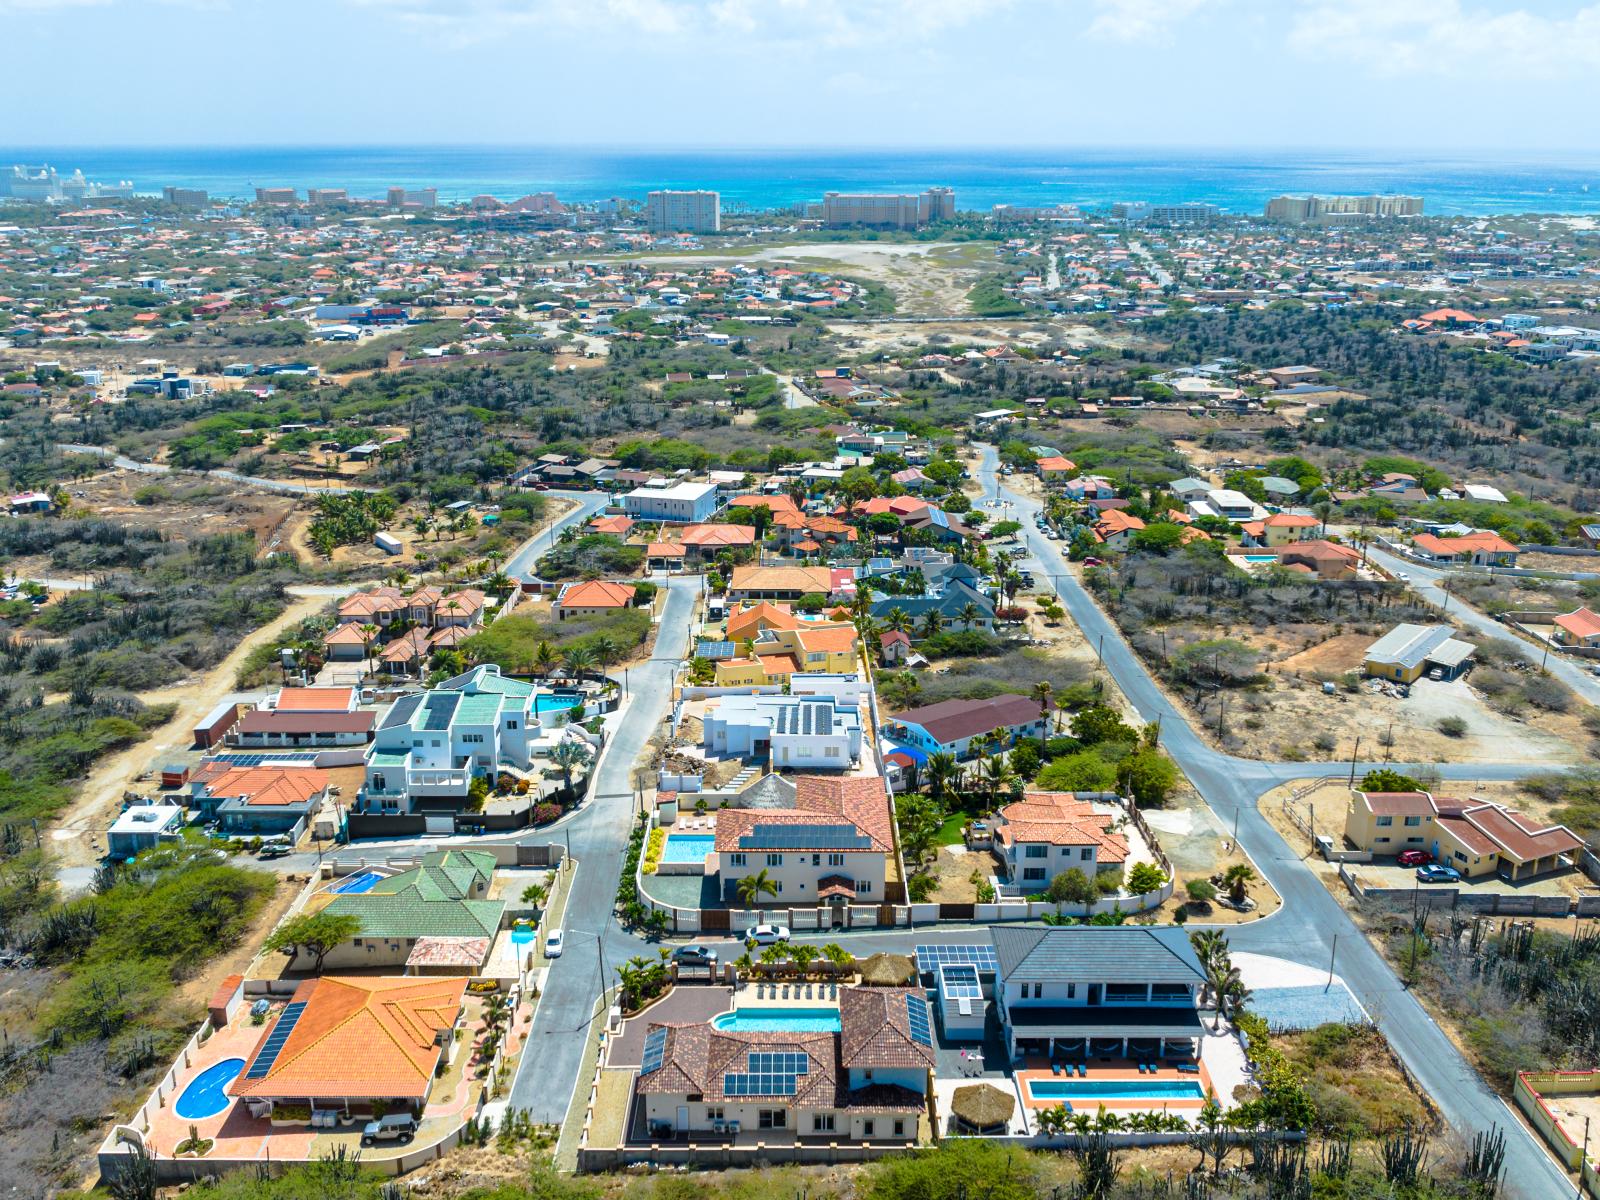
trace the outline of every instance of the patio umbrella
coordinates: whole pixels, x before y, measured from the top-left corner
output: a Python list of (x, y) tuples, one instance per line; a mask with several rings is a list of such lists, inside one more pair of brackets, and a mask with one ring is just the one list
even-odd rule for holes
[(986, 1083), (960, 1087), (955, 1090), (952, 1097), (951, 1110), (955, 1116), (973, 1128), (980, 1129), (1008, 1125), (1015, 1107), (1014, 1097), (992, 1085)]
[(915, 961), (908, 956), (879, 952), (866, 959), (860, 966), (862, 984), (878, 986), (905, 986), (915, 982), (917, 975)]

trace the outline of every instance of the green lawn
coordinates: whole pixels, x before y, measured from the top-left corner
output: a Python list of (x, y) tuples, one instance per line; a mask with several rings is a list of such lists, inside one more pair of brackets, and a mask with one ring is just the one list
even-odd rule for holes
[(957, 812), (948, 817), (939, 828), (934, 840), (936, 845), (941, 846), (962, 844), (963, 840), (962, 831), (969, 818), (965, 813)]

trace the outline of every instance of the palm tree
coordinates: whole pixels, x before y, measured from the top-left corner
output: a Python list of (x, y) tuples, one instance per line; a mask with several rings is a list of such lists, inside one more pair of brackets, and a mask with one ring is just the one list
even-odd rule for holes
[(959, 611), (959, 619), (964, 628), (971, 630), (982, 617), (982, 611), (976, 603), (968, 601)]
[(369, 623), (361, 625), (360, 629), (363, 645), (366, 668), (369, 674), (371, 670), (371, 656), (372, 648), (379, 631), (376, 625)]
[(1066, 714), (1072, 710), (1072, 703), (1068, 697), (1062, 696), (1056, 700), (1056, 709), (1055, 732), (1059, 733), (1062, 731)]
[(572, 770), (589, 762), (591, 755), (587, 747), (570, 737), (558, 744), (550, 753), (551, 762), (562, 771), (564, 787), (570, 791), (572, 784)]
[(995, 754), (985, 758), (980, 765), (980, 776), (986, 788), (991, 794), (996, 796), (1009, 792), (1019, 780), (1015, 770), (1004, 756)]
[(607, 635), (601, 635), (591, 642), (590, 647), (598, 664), (602, 676), (619, 655), (619, 650), (615, 641)]
[(909, 614), (897, 604), (888, 613), (885, 619), (885, 625), (888, 630), (895, 632), (909, 632), (913, 623)]
[(924, 637), (930, 638), (938, 635), (942, 630), (944, 623), (944, 617), (935, 609), (931, 609), (925, 614), (922, 624), (922, 632)]
[(741, 878), (736, 885), (736, 891), (742, 904), (748, 908), (758, 907), (762, 894), (774, 897), (778, 894), (776, 882), (771, 879), (767, 870), (763, 867), (757, 874)]
[(537, 645), (534, 656), (534, 664), (538, 674), (542, 677), (548, 677), (557, 659), (557, 654), (549, 641), (541, 640)]
[(585, 673), (595, 666), (595, 654), (589, 647), (577, 646), (568, 650), (563, 657), (566, 670), (576, 681), (581, 682)]
[(936, 800), (941, 800), (961, 773), (954, 755), (946, 751), (938, 751), (929, 755), (922, 772), (928, 785), (930, 795)]
[(1051, 700), (1053, 693), (1053, 686), (1048, 680), (1035, 682), (1032, 691), (1033, 698), (1039, 703), (1041, 721), (1048, 726), (1051, 709)]
[(1316, 504), (1313, 510), (1319, 519), (1320, 523), (1320, 532), (1319, 536), (1326, 537), (1327, 529), (1327, 524), (1333, 512), (1333, 506), (1329, 501), (1325, 500)]
[(855, 959), (854, 955), (836, 943), (828, 943), (821, 948), (822, 957), (836, 968), (854, 965)]
[(1230, 900), (1236, 905), (1243, 904), (1247, 896), (1248, 884), (1257, 877), (1251, 867), (1244, 863), (1236, 863), (1228, 868), (1223, 875), (1223, 883), (1229, 890)]

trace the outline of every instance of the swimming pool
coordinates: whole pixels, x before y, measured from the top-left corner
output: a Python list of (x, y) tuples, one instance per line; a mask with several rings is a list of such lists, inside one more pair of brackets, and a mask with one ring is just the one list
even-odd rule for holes
[(1194, 1080), (1100, 1080), (1077, 1078), (1073, 1079), (1028, 1079), (1027, 1084), (1031, 1097), (1042, 1100), (1144, 1100), (1155, 1101), (1204, 1099), (1204, 1091), (1200, 1083)]
[(671, 863), (699, 863), (715, 848), (715, 835), (687, 834), (674, 834), (667, 837), (662, 852), (661, 861)]
[(840, 1012), (835, 1008), (761, 1008), (745, 1007), (717, 1016), (712, 1023), (717, 1029), (756, 1032), (836, 1032), (841, 1030)]
[(366, 892), (372, 889), (384, 877), (379, 872), (362, 872), (345, 877), (327, 890), (337, 894), (357, 894)]
[(512, 944), (522, 945), (532, 942), (536, 937), (536, 929), (530, 925), (517, 925), (512, 928), (511, 935)]
[(190, 1082), (178, 1098), (174, 1110), (178, 1117), (188, 1120), (204, 1119), (219, 1114), (228, 1108), (232, 1100), (226, 1093), (226, 1088), (241, 1072), (247, 1061), (243, 1058), (229, 1058), (212, 1065)]
[(1248, 554), (1243, 556), (1246, 561), (1254, 563), (1269, 563), (1278, 561), (1278, 556), (1275, 554)]
[(581, 703), (583, 698), (580, 693), (538, 693), (534, 699), (534, 710), (535, 714), (553, 711), (560, 711), (564, 712), (571, 709), (575, 705)]

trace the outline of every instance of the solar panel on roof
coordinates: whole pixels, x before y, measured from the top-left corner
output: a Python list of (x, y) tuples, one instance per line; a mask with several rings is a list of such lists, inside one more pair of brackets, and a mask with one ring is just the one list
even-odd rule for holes
[(663, 1065), (668, 1031), (665, 1027), (650, 1030), (645, 1040), (641, 1065), (641, 1073), (646, 1074), (659, 1069)]
[(949, 963), (962, 963), (971, 965), (981, 972), (997, 972), (998, 966), (993, 945), (980, 944), (968, 945), (934, 944), (916, 946), (914, 951), (919, 972), (929, 974), (935, 973), (939, 966)]
[(794, 1074), (781, 1074), (769, 1073), (761, 1074), (725, 1074), (724, 1083), (724, 1094), (729, 1097), (742, 1096), (746, 1097), (761, 1096), (793, 1096), (797, 1093), (798, 1077)]
[(748, 1072), (755, 1075), (770, 1074), (790, 1074), (801, 1075), (809, 1073), (809, 1056), (802, 1052), (753, 1052), (748, 1053)]
[(944, 964), (939, 971), (939, 994), (944, 999), (976, 999), (981, 997), (982, 991), (977, 971), (973, 966), (966, 964)]
[(303, 752), (224, 753), (205, 757), (201, 763), (215, 763), (236, 767), (252, 767), (267, 764), (282, 766), (301, 764), (309, 766), (314, 765), (316, 758)]
[(871, 839), (849, 825), (797, 824), (758, 823), (746, 834), (741, 836), (739, 843), (740, 849), (763, 849), (806, 848), (850, 850), (862, 850), (871, 848)]
[(288, 1005), (266, 1039), (255, 1061), (247, 1072), (246, 1079), (264, 1078), (271, 1070), (307, 1004), (303, 1002), (295, 1002)]
[(927, 1004), (921, 997), (913, 994), (907, 994), (905, 998), (911, 1037), (916, 1041), (929, 1047), (933, 1045)]

